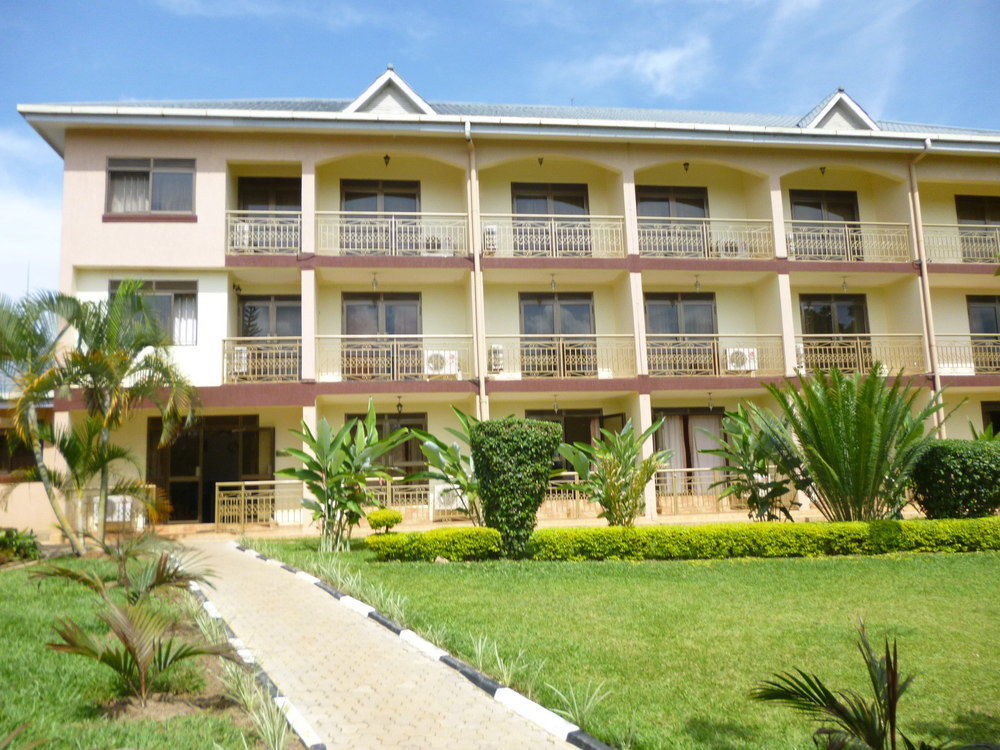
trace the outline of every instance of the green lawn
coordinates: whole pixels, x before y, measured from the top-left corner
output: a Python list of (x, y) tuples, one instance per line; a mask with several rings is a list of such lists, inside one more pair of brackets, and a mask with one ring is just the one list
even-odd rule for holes
[[(51, 627), (55, 616), (72, 617), (89, 630), (108, 631), (94, 616), (99, 609), (99, 596), (66, 580), (31, 581), (28, 576), (31, 568), (0, 572), (0, 738), (27, 721), (30, 725), (14, 744), (17, 748), (25, 740), (45, 740), (44, 748), (101, 748), (130, 747), (202, 750), (213, 747), (244, 748), (240, 730), (224, 715), (205, 713), (159, 721), (130, 721), (109, 719), (101, 713), (101, 707), (119, 695), (112, 671), (82, 657), (58, 653), (46, 648), (45, 643), (56, 639)], [(202, 674), (194, 662), (178, 665), (167, 686), (177, 691), (196, 690), (204, 684)], [(112, 569), (105, 563), (88, 561), (68, 563), (81, 566), (103, 566), (109, 574)]]
[[(862, 617), (876, 639), (886, 633), (899, 639), (904, 671), (918, 674), (901, 707), (902, 727), (918, 737), (947, 736), (959, 740), (1000, 738), (1000, 661), (996, 644), (1000, 614), (995, 582), (1000, 578), (1000, 554), (920, 554), (874, 557), (623, 563), (607, 562), (374, 563), (362, 552), (340, 555), (367, 580), (406, 597), (403, 608), (407, 622), (471, 662), (478, 661), (474, 640), (484, 636), (497, 644), (501, 658), (508, 662), (525, 652), (515, 683), (545, 705), (561, 705), (553, 690), (602, 682), (610, 694), (583, 724), (604, 741), (631, 748), (810, 748), (811, 725), (788, 709), (753, 703), (745, 697), (752, 684), (775, 671), (797, 666), (819, 673), (834, 686), (864, 687), (861, 663), (854, 646), (855, 624)], [(316, 569), (315, 540), (266, 543), (267, 551), (299, 567)], [(498, 672), (494, 659), (486, 658), (486, 671)]]

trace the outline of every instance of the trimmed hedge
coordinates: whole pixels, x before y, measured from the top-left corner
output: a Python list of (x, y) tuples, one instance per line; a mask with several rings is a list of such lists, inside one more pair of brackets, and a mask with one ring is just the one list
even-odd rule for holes
[(964, 518), (988, 516), (1000, 510), (1000, 441), (936, 440), (931, 442), (915, 466), (912, 477), (915, 500), (928, 518)]
[(857, 522), (711, 524), (696, 526), (673, 526), (569, 528), (550, 528), (536, 531), (529, 546), (529, 554), (536, 560), (601, 560), (605, 559), (652, 560), (754, 557), (807, 557), (827, 555), (880, 554), (895, 552), (959, 552), (1000, 550), (1000, 518), (980, 519), (924, 520)]
[(434, 561), (438, 556), (453, 561), (482, 560), (500, 557), (501, 551), (501, 535), (496, 529), (475, 527), (471, 528), (445, 528), (422, 532), (376, 534), (366, 537), (366, 544), (380, 561)]
[(400, 511), (389, 508), (380, 508), (368, 513), (366, 517), (370, 528), (374, 531), (383, 530), (387, 531), (403, 521), (403, 515)]
[(536, 521), (537, 513), (547, 490), (553, 458), (562, 439), (562, 431), (559, 425), (551, 422), (508, 417), (480, 422), (473, 425), (470, 431), (471, 454), (479, 483), (479, 491), (485, 524), (500, 531), (505, 557), (523, 557)]

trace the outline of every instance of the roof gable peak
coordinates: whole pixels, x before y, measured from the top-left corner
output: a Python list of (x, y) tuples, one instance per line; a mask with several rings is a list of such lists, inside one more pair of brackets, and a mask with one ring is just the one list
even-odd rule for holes
[(435, 113), (432, 107), (410, 87), (400, 75), (395, 72), (394, 67), (390, 64), (384, 72), (379, 76), (357, 97), (342, 111), (346, 113), (360, 113), (364, 112), (388, 114), (421, 114), (430, 115)]
[(830, 95), (799, 121), (798, 126), (807, 129), (828, 129), (843, 130), (847, 129), (880, 131), (879, 126), (851, 96), (842, 88), (838, 88), (836, 92)]

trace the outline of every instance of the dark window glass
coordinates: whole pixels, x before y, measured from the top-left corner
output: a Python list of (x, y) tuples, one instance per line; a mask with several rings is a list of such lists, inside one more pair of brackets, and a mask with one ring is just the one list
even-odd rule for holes
[(191, 159), (160, 159), (110, 158), (108, 162), (108, 188), (106, 200), (106, 211), (113, 214), (174, 213), (188, 213), (194, 211), (194, 183), (195, 161)]
[(1000, 334), (1000, 296), (977, 295), (967, 297), (967, 302), (970, 325), (970, 332), (974, 334)]
[(647, 329), (650, 334), (716, 334), (715, 297), (714, 293), (652, 293), (645, 296)]
[(537, 334), (544, 335), (590, 335), (594, 333), (593, 299), (591, 294), (569, 293), (522, 293), (520, 297), (522, 334), (527, 335)]
[(512, 209), (515, 214), (564, 215), (586, 215), (588, 211), (588, 186), (584, 184), (560, 183), (512, 183)]
[(804, 295), (800, 296), (800, 308), (802, 319), (802, 329), (804, 334), (832, 335), (841, 334), (868, 334), (867, 308), (865, 295)]
[[(197, 307), (197, 281), (152, 281), (143, 283), (142, 291), (146, 298), (148, 308), (152, 316), (167, 335), (172, 345), (179, 346), (196, 345), (198, 324)], [(121, 280), (114, 280), (109, 283), (109, 295), (115, 295)]]
[(1000, 196), (981, 196), (955, 195), (957, 217), (960, 224), (1000, 224)]
[(389, 293), (383, 294), (345, 293), (343, 297), (343, 332), (347, 335), (419, 335), (421, 331), (421, 299), (419, 293)]
[(301, 335), (301, 301), (299, 297), (291, 296), (255, 296), (240, 298), (240, 337), (295, 337)]
[(341, 180), (342, 211), (403, 213), (416, 212), (420, 211), (420, 185), (419, 181)]
[(637, 213), (641, 217), (678, 218), (706, 218), (708, 214), (708, 198), (707, 187), (644, 186), (636, 186)]
[(276, 211), (301, 211), (301, 179), (297, 177), (239, 177), (237, 185), (237, 202), (240, 210), (265, 212)]
[(11, 429), (0, 429), (0, 479), (16, 471), (27, 470), (35, 465), (34, 456), (30, 448), (16, 439)]
[(796, 221), (814, 221), (857, 222), (859, 217), (857, 192), (851, 191), (789, 190), (792, 213), (792, 219)]

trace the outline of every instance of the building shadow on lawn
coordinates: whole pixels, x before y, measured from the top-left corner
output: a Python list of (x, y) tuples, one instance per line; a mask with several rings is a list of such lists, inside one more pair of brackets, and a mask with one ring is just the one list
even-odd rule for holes
[(946, 739), (957, 743), (971, 743), (996, 742), (1000, 741), (1000, 715), (992, 715), (977, 711), (972, 713), (956, 714), (951, 722), (919, 721), (908, 723), (914, 735), (921, 737), (931, 737), (942, 740)]
[(704, 747), (710, 747), (714, 750), (745, 750), (762, 747), (759, 731), (751, 727), (733, 722), (725, 722), (715, 721), (702, 717), (696, 717), (688, 720), (685, 724), (685, 733)]

